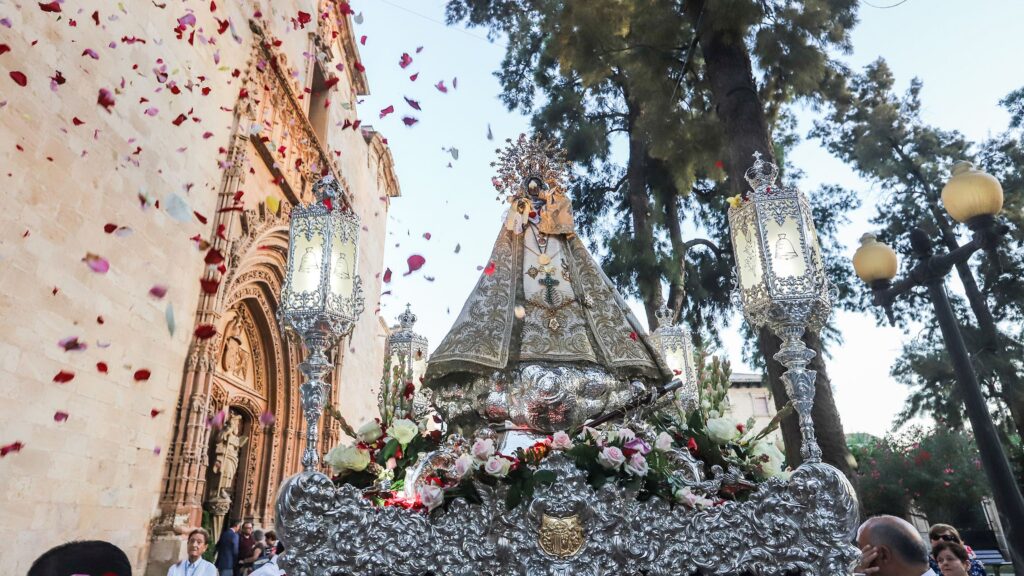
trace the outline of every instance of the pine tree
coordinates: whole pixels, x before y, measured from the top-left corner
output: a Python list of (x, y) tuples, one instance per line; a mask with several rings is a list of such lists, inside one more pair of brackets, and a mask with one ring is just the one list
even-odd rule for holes
[[(1022, 362), (1021, 323), (1024, 318), (1024, 255), (1020, 207), (1024, 199), (1024, 153), (1019, 134), (1010, 131), (977, 145), (958, 132), (938, 129), (921, 119), (921, 82), (915, 79), (902, 97), (894, 93), (894, 78), (884, 60), (879, 60), (851, 79), (848, 93), (836, 99), (826, 119), (817, 124), (812, 134), (885, 194), (880, 198), (877, 214), (871, 222), (879, 228), (878, 237), (904, 255), (903, 264), (910, 267), (909, 229), (920, 227), (951, 251), (961, 244), (963, 233), (941, 207), (940, 193), (955, 160), (971, 159), (1003, 181), (1006, 200), (1005, 218), (1012, 224), (1011, 231), (998, 255), (986, 255), (958, 265), (954, 270), (963, 287), (963, 298), (953, 296), (955, 305), (966, 313), (960, 315), (977, 374), (987, 397), (1004, 402), (1019, 435), (1024, 431), (1024, 366)], [(954, 399), (952, 371), (945, 357), (945, 346), (929, 326), (926, 337), (909, 343), (894, 369), (896, 377), (913, 388), (903, 419), (927, 412), (953, 425), (963, 421), (962, 405)], [(931, 305), (919, 290), (896, 305), (896, 320), (905, 328), (923, 318), (932, 318)], [(1013, 112), (1020, 113), (1024, 92), (1018, 90), (1003, 102)], [(850, 304), (864, 307), (871, 297), (864, 286)], [(1014, 116), (1012, 127), (1019, 127), (1020, 116)], [(997, 423), (1005, 410), (995, 409)]]

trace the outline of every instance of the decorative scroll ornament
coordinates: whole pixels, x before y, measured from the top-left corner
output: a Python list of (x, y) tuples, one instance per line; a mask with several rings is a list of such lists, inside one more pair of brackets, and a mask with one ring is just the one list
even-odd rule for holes
[(558, 481), (538, 487), (531, 501), (507, 511), (502, 487), (476, 486), (484, 503), (472, 505), (461, 499), (429, 515), (393, 507), (376, 507), (351, 485), (336, 488), (326, 475), (307, 471), (291, 478), (282, 486), (277, 505), (277, 532), (289, 545), (280, 565), (292, 576), (407, 574), (533, 576), (679, 575), (683, 574), (781, 576), (797, 572), (809, 575), (849, 574), (859, 555), (851, 543), (859, 514), (852, 487), (841, 473), (827, 464), (804, 464), (786, 482), (775, 478), (758, 486), (746, 502), (729, 502), (702, 509), (675, 506), (656, 498), (638, 502), (635, 493), (611, 483), (595, 492), (571, 460), (561, 455), (547, 458), (539, 468), (555, 472)]

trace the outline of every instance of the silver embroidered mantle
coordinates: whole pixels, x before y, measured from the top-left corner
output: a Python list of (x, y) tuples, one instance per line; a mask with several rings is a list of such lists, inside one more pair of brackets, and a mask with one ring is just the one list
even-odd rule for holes
[[(628, 575), (672, 576), (693, 574), (779, 576), (786, 574), (849, 575), (859, 554), (851, 543), (858, 516), (855, 495), (845, 476), (827, 464), (804, 464), (786, 481), (775, 479), (758, 486), (748, 501), (695, 510), (653, 499), (641, 502), (624, 488), (608, 485), (596, 492), (587, 484), (585, 474), (563, 455), (546, 458), (540, 468), (556, 471), (558, 482), (537, 488), (534, 498), (507, 512), (501, 490), (481, 486), (482, 506), (457, 500), (446, 511), (436, 510), (431, 516), (396, 508), (376, 508), (351, 486), (335, 487), (326, 475), (304, 471), (283, 484), (277, 503), (277, 532), (289, 547), (280, 563), (290, 576), (357, 576), (433, 574), (440, 576), (595, 576)], [(576, 514), (582, 521), (584, 541), (579, 551), (567, 558), (550, 557), (537, 542), (542, 515), (565, 518)]]

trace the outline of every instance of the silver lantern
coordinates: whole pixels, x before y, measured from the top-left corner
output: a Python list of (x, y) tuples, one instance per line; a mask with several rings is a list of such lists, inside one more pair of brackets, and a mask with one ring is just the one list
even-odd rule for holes
[(386, 411), (394, 413), (397, 407), (400, 412), (412, 412), (418, 420), (430, 411), (429, 399), (420, 385), (426, 370), (428, 355), (428, 339), (413, 330), (418, 317), (411, 311), (411, 305), (407, 304), (405, 311), (398, 316), (399, 326), (392, 331), (387, 340), (387, 351), (392, 369), (400, 369), (402, 382), (412, 382), (416, 392), (411, 399), (404, 398), (404, 390), (396, 390), (398, 398), (389, 398), (389, 405), (385, 406), (385, 391), (382, 386), (380, 401), (382, 414)]
[(338, 181), (328, 174), (313, 186), (314, 202), (309, 205), (298, 204), (291, 210), (288, 259), (278, 318), (283, 330), (290, 328), (300, 336), (306, 348), (307, 358), (299, 367), (306, 378), (300, 389), (307, 428), (306, 446), (302, 460), (305, 471), (315, 470), (319, 459), (317, 449), (319, 421), (328, 387), (325, 378), (332, 367), (327, 355), (340, 339), (351, 332), (364, 307), (361, 281), (357, 273), (359, 219), (344, 202)]
[(754, 191), (731, 199), (728, 215), (732, 245), (736, 261), (738, 279), (733, 299), (741, 304), (746, 320), (755, 328), (768, 327), (782, 339), (782, 346), (774, 358), (788, 368), (783, 377), (787, 392), (799, 415), (802, 438), (801, 454), (806, 462), (819, 462), (821, 454), (815, 438), (811, 413), (816, 373), (805, 368), (816, 352), (807, 348), (801, 339), (805, 331), (818, 331), (830, 315), (835, 289), (826, 277), (818, 240), (807, 198), (795, 188), (777, 185), (778, 167), (772, 163), (763, 161), (756, 152), (754, 164), (744, 175)]
[(697, 407), (698, 397), (698, 379), (695, 361), (695, 350), (690, 333), (683, 327), (682, 322), (672, 323), (673, 312), (668, 308), (663, 306), (654, 313), (659, 324), (649, 337), (657, 348), (666, 364), (683, 384), (675, 391), (675, 400), (679, 408), (684, 412), (689, 413)]

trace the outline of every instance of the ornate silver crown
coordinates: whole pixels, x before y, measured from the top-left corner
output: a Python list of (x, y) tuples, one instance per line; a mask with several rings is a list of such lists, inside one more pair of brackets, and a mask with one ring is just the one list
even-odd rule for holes
[(774, 187), (778, 178), (779, 173), (779, 169), (776, 164), (762, 160), (760, 152), (754, 152), (753, 156), (755, 160), (752, 166), (745, 171), (745, 178), (755, 192), (764, 192), (770, 187)]
[(411, 304), (407, 304), (405, 311), (397, 317), (403, 331), (411, 331), (418, 319), (416, 315), (411, 312)]
[(668, 327), (672, 326), (672, 320), (674, 315), (673, 311), (664, 304), (656, 310), (655, 315), (657, 322), (657, 328)]
[(496, 150), (499, 159), (489, 165), (497, 168), (497, 173), (493, 180), (495, 187), (500, 191), (515, 195), (522, 195), (526, 193), (526, 182), (531, 178), (537, 178), (548, 187), (557, 187), (564, 190), (568, 175), (568, 165), (564, 150), (557, 146), (556, 142), (537, 135), (531, 138), (521, 133), (517, 140), (506, 139), (507, 144), (505, 148)]

